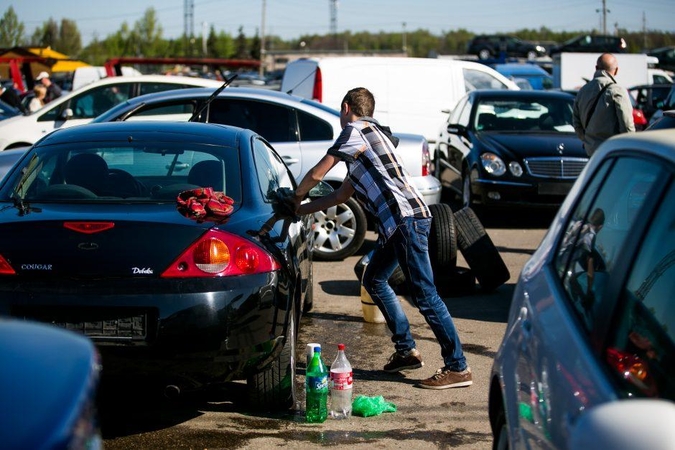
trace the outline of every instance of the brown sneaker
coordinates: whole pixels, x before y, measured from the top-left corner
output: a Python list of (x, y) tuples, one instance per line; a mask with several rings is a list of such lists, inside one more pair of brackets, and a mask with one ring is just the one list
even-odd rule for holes
[(459, 387), (463, 387), (472, 385), (472, 373), (470, 367), (461, 372), (440, 369), (431, 377), (419, 382), (419, 386), (423, 388), (440, 390), (441, 389), (445, 389)]
[(404, 370), (408, 370), (420, 368), (424, 365), (420, 352), (416, 349), (412, 349), (405, 355), (394, 352), (389, 359), (388, 363), (384, 367), (383, 371), (390, 373), (395, 373)]

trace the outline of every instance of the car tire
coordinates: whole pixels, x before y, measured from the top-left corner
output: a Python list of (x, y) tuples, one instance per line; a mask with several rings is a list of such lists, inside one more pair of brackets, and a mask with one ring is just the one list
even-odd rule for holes
[(478, 51), (478, 58), (481, 60), (487, 60), (493, 57), (489, 49), (485, 48), (482, 49)]
[(487, 291), (492, 291), (506, 282), (510, 277), (509, 271), (499, 253), (472, 208), (465, 207), (456, 212), (454, 216), (457, 233), (457, 241), (458, 247), (479, 283), (482, 290)]
[(462, 185), (461, 202), (462, 208), (467, 207), (472, 207), (473, 200), (473, 196), (471, 190), (471, 184), (470, 171), (466, 168), (462, 173)]
[(508, 428), (506, 422), (504, 410), (500, 409), (496, 417), (493, 434), (494, 432), (492, 450), (509, 450), (508, 435)]
[(430, 260), (435, 277), (438, 270), (440, 275), (445, 271), (449, 271), (455, 268), (457, 256), (457, 243), (453, 211), (449, 205), (444, 203), (428, 205), (433, 218), (431, 224), (428, 243)]
[(457, 266), (452, 270), (443, 274), (442, 278), (436, 282), (437, 290), (440, 296), (444, 298), (449, 298), (467, 296), (474, 294), (476, 289), (476, 279), (473, 271), (469, 268)]
[(249, 406), (257, 410), (282, 412), (295, 407), (296, 395), (295, 383), (296, 373), (294, 359), (297, 338), (295, 313), (291, 310), (287, 330), (287, 335), (283, 347), (279, 356), (260, 372), (249, 377), (247, 381)]
[(344, 203), (314, 214), (315, 219), (313, 256), (316, 260), (325, 261), (341, 261), (357, 252), (363, 243), (367, 229), (367, 219), (363, 209), (354, 198), (350, 198)]

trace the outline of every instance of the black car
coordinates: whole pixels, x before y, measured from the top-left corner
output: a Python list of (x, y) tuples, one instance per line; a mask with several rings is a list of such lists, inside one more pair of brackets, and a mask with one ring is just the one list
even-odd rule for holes
[(236, 380), (246, 380), (251, 406), (278, 409), (294, 405), (295, 348), (300, 315), (311, 308), (311, 218), (280, 215), (278, 192), (296, 188), (294, 178), (276, 151), (262, 138), (250, 130), (214, 124), (141, 121), (94, 124), (57, 130), (38, 141), (3, 179), (0, 190), (0, 315), (36, 320), (77, 331), (92, 339), (101, 353), (104, 378), (132, 377), (131, 381), (150, 381), (170, 395)]
[(627, 52), (627, 43), (623, 38), (609, 35), (595, 35), (589, 34), (576, 37), (550, 49), (550, 54), (552, 55), (564, 52), (601, 53), (609, 52), (610, 53), (623, 53)]
[(661, 116), (645, 129), (645, 131), (651, 130), (664, 129), (675, 128), (675, 110), (669, 110), (667, 111), (663, 111)]
[(22, 114), (20, 110), (12, 106), (1, 100), (0, 101), (0, 121), (8, 118), (17, 116)]
[(481, 205), (500, 206), (512, 205), (558, 207), (589, 159), (572, 127), (573, 95), (564, 92), (523, 90), (517, 91), (476, 90), (464, 96), (453, 110), (440, 136), (435, 166), (437, 175), (444, 186), (461, 195), (463, 206)]
[(629, 93), (635, 100), (635, 105), (634, 107), (642, 111), (647, 121), (649, 121), (655, 112), (663, 107), (664, 102), (670, 91), (673, 85), (671, 84), (646, 84), (632, 87), (628, 89)]
[(467, 53), (475, 55), (481, 60), (486, 60), (500, 57), (503, 54), (508, 57), (521, 57), (530, 60), (546, 55), (546, 49), (543, 47), (530, 42), (524, 41), (512, 36), (504, 35), (477, 35), (467, 44)]
[(650, 56), (658, 57), (658, 67), (664, 70), (668, 70), (675, 71), (675, 46), (668, 46), (670, 47), (665, 47), (654, 49), (646, 53)]

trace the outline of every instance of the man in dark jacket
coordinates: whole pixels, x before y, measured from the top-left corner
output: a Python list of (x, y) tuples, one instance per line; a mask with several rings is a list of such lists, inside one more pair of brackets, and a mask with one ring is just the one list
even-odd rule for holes
[(37, 76), (36, 81), (43, 84), (47, 89), (47, 93), (44, 102), (46, 104), (59, 97), (62, 95), (62, 90), (57, 84), (52, 82), (48, 73), (43, 71)]
[(591, 156), (602, 142), (616, 134), (635, 131), (632, 113), (633, 108), (627, 90), (617, 84), (615, 78), (618, 72), (618, 63), (616, 57), (609, 53), (604, 53), (598, 58), (593, 79), (581, 88), (577, 94), (574, 104), (573, 119), (573, 124), (576, 134), (582, 141), (587, 154)]
[(0, 100), (13, 107), (16, 108), (24, 114), (27, 114), (27, 109), (22, 103), (20, 97), (14, 88), (11, 83), (0, 86)]

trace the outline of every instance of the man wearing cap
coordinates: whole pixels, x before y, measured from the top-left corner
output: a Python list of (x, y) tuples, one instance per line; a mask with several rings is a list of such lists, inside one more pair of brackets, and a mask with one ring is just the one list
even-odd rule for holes
[(61, 88), (56, 84), (52, 82), (48, 73), (44, 71), (40, 72), (35, 81), (41, 82), (47, 89), (47, 93), (44, 100), (45, 104), (46, 104), (57, 98), (61, 96), (62, 94)]

